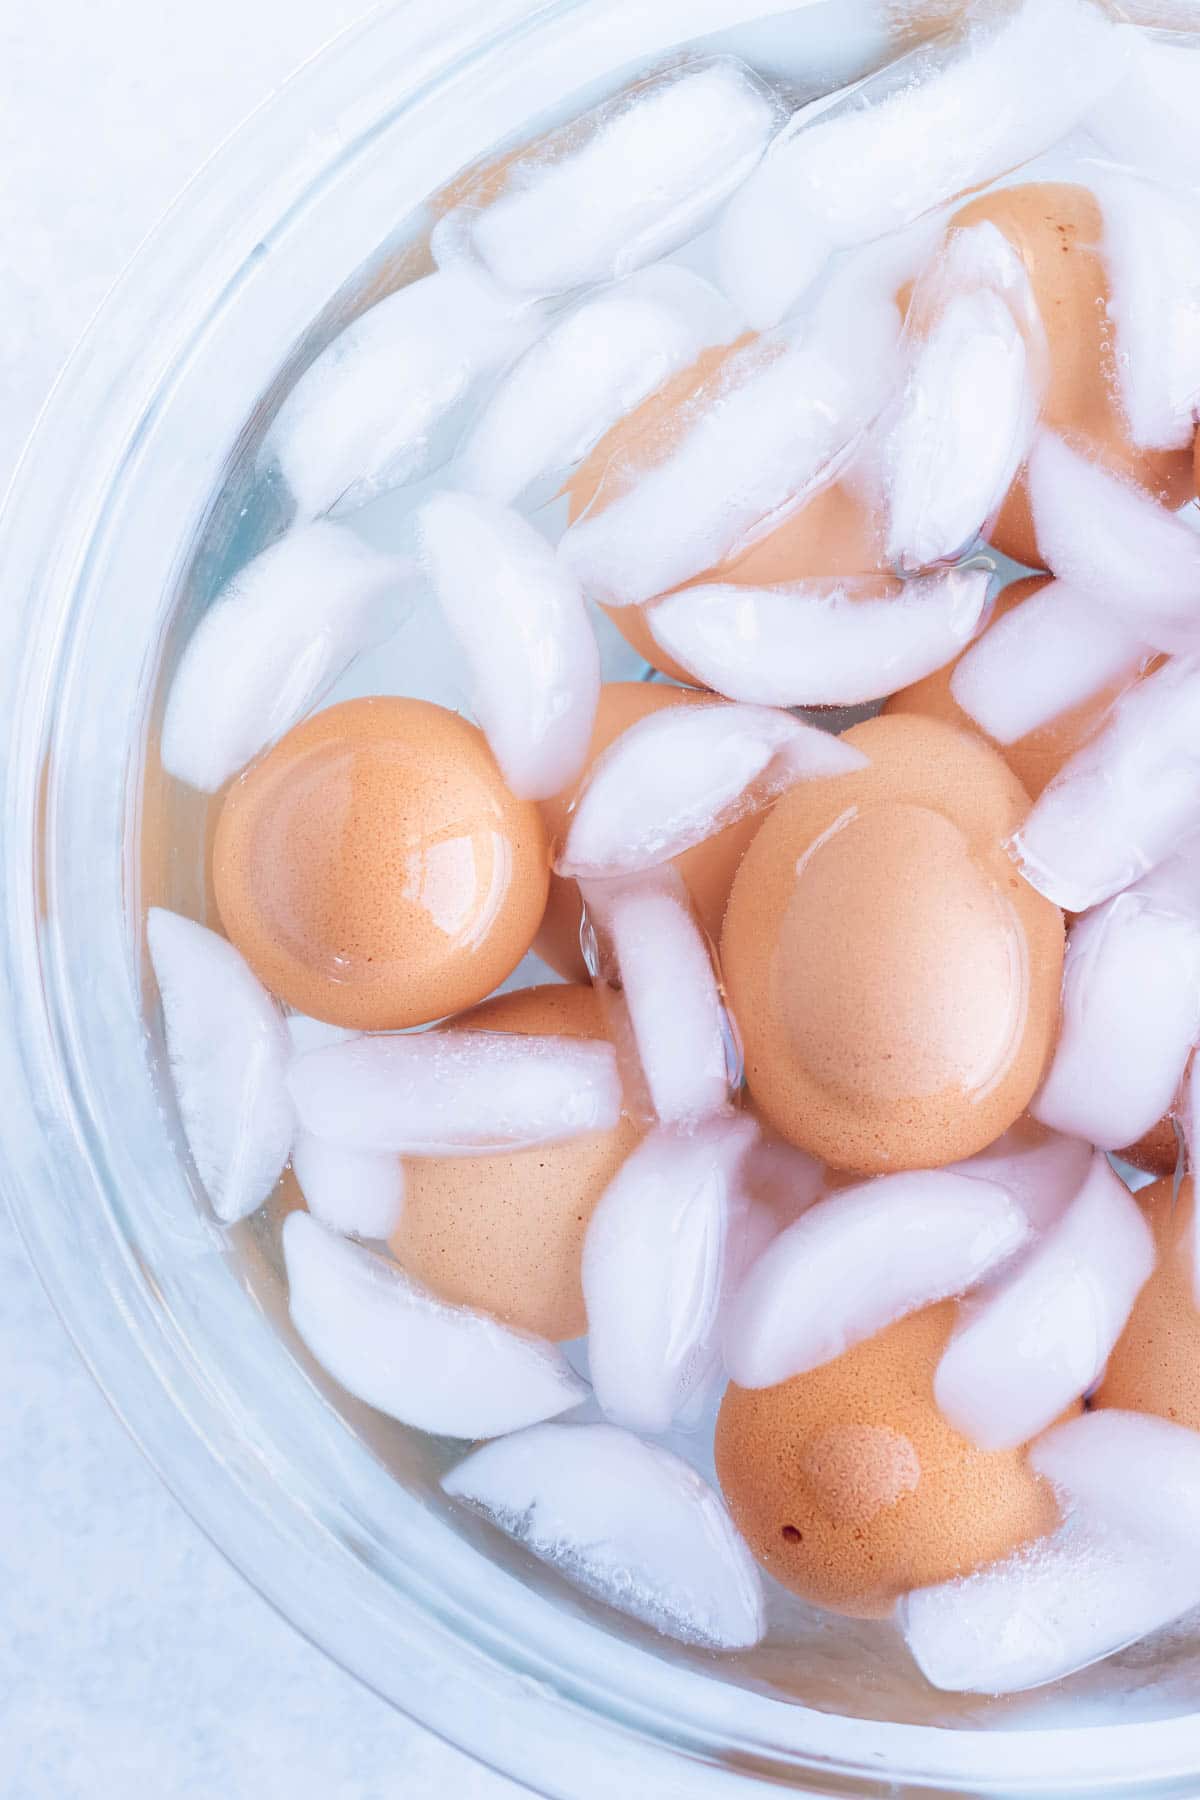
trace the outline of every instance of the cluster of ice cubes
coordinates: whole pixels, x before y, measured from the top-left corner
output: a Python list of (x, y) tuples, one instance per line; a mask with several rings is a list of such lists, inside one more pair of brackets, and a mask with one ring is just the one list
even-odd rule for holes
[[(620, 996), (616, 1044), (482, 1032), (359, 1035), (284, 1016), (230, 943), (190, 921), (155, 910), (147, 926), (180, 1122), (217, 1218), (234, 1223), (267, 1199), (289, 1159), (308, 1206), (282, 1228), (292, 1325), (340, 1387), (405, 1424), (474, 1443), (444, 1484), (569, 1577), (661, 1630), (722, 1650), (753, 1645), (764, 1630), (762, 1582), (714, 1490), (654, 1437), (684, 1422), (726, 1376), (760, 1387), (803, 1373), (935, 1299), (969, 1296), (936, 1376), (938, 1405), (985, 1448), (1024, 1443), (1065, 1504), (1059, 1533), (1009, 1561), (902, 1601), (899, 1617), (917, 1662), (937, 1686), (1001, 1692), (1055, 1680), (1200, 1603), (1200, 1438), (1163, 1421), (1111, 1412), (1052, 1423), (1097, 1378), (1154, 1260), (1148, 1226), (1103, 1152), (1133, 1141), (1176, 1101), (1200, 1028), (1200, 754), (1200, 533), (1041, 424), (1046, 339), (1021, 261), (990, 225), (944, 235), (947, 207), (1070, 139), (1101, 209), (1120, 394), (1133, 444), (1158, 450), (1190, 442), (1200, 404), (1200, 222), (1178, 179), (1200, 155), (1200, 50), (1122, 25), (1094, 0), (1017, 0), (798, 112), (735, 57), (687, 56), (463, 181), (432, 236), (435, 271), (375, 302), (320, 350), (277, 411), (260, 458), (295, 502), (291, 530), (236, 573), (196, 629), (175, 673), (160, 741), (167, 771), (211, 794), (315, 707), (355, 658), (438, 609), (460, 653), (473, 708), (513, 793), (537, 800), (569, 789), (585, 764), (600, 683), (593, 605), (643, 606), (655, 641), (727, 705), (668, 708), (633, 725), (597, 760), (575, 804), (556, 868), (582, 882), (600, 979)], [(950, 1169), (892, 1176), (827, 1195), (821, 1168), (736, 1113), (737, 1043), (708, 944), (668, 860), (800, 781), (857, 767), (862, 754), (785, 709), (870, 704), (944, 666), (971, 645), (952, 679), (955, 699), (1000, 744), (1013, 742), (1117, 684), (1125, 690), (1032, 809), (1012, 848), (1030, 882), (1073, 912), (1061, 1041), (1033, 1111), (1044, 1125)], [(616, 1126), (624, 1082), (643, 1096), (649, 1131), (604, 1194), (585, 1241), (589, 1382), (551, 1345), (427, 1293), (382, 1252), (404, 1208), (403, 1157), (476, 1154), (557, 1142)], [(719, 578), (723, 566), (845, 475), (885, 520), (881, 574), (754, 587)], [(1052, 584), (991, 625), (992, 563), (972, 557), (1021, 467)], [(558, 544), (519, 504), (545, 498), (617, 424), (711, 352), (676, 416), (632, 425)], [(361, 508), (421, 481), (402, 555), (370, 549), (354, 528)], [(707, 231), (716, 283), (670, 257)], [(559, 1422), (589, 1395), (608, 1423)], [(916, 276), (908, 326), (894, 294)]]

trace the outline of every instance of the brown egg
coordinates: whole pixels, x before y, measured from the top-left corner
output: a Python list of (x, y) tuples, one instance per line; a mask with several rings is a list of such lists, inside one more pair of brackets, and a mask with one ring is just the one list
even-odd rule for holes
[(1185, 1178), (1176, 1197), (1173, 1176), (1141, 1191), (1137, 1197), (1155, 1234), (1157, 1257), (1156, 1269), (1140, 1292), (1125, 1328), (1114, 1349), (1093, 1405), (1151, 1413), (1200, 1431), (1200, 1316), (1193, 1288), (1192, 1230), (1193, 1214), (1193, 1180)]
[(1041, 1079), (1057, 1031), (1064, 932), (1061, 912), (1024, 882), (1002, 846), (1028, 810), (1028, 797), (1004, 762), (982, 739), (935, 720), (897, 714), (860, 723), (844, 735), (872, 760), (851, 775), (799, 783), (778, 801), (746, 853), (732, 888), (721, 943), (726, 989), (743, 1037), (748, 1085), (756, 1105), (782, 1135), (832, 1166), (872, 1173), (945, 1164), (984, 1149), (1024, 1112)]
[[(813, 577), (836, 577), (879, 572), (885, 568), (882, 536), (868, 508), (839, 483), (821, 491), (756, 543), (683, 585), (717, 581), (766, 586)], [(610, 463), (649, 464), (678, 435), (688, 403), (734, 351), (751, 341), (745, 336), (732, 345), (710, 349), (610, 429), (566, 485), (572, 522), (593, 503)], [(605, 608), (627, 640), (651, 666), (675, 680), (694, 685), (695, 678), (658, 645), (647, 622), (645, 607)]]
[(1194, 443), (1193, 460), (1193, 490), (1196, 498), (1200, 500), (1200, 430), (1198, 430)]
[(301, 1012), (348, 1027), (393, 1030), (439, 1018), (478, 1001), (503, 981), (530, 946), (543, 912), (548, 883), (548, 845), (538, 807), (511, 796), (480, 730), (443, 707), (414, 699), (382, 697), (349, 701), (320, 712), (292, 730), (229, 788), (213, 846), (215, 892), (225, 931), (267, 987)]
[[(1095, 197), (1081, 185), (1057, 183), (1028, 183), (998, 189), (973, 199), (954, 216), (952, 226), (990, 221), (1012, 242), (1025, 261), (1046, 332), (1052, 371), (1042, 419), (1052, 430), (1085, 439), (1096, 456), (1115, 473), (1125, 475), (1172, 509), (1187, 499), (1191, 481), (1190, 457), (1186, 451), (1146, 451), (1132, 445), (1119, 401), (1107, 308), (1109, 289), (1102, 253), (1103, 222)], [(1042, 566), (1031, 516), (1025, 479), (1022, 475), (1014, 484), (990, 538), (995, 546), (1029, 566)]]
[[(397, 1260), (432, 1290), (450, 1301), (490, 1312), (507, 1323), (559, 1342), (581, 1335), (587, 1328), (581, 1281), (581, 1258), (586, 1228), (600, 1197), (641, 1134), (627, 1117), (614, 1130), (507, 1154), (407, 1161), (404, 1216), (390, 1243)], [(550, 985), (495, 997), (445, 1027), (592, 1038), (605, 1036), (601, 1004), (591, 987)]]
[(934, 1403), (932, 1379), (955, 1320), (956, 1306), (948, 1301), (909, 1316), (810, 1373), (765, 1389), (728, 1388), (719, 1411), (715, 1443), (716, 1473), (735, 1523), (758, 1561), (780, 1582), (813, 1603), (851, 1616), (883, 1617), (907, 1591), (966, 1574), (1053, 1530), (1059, 1515), (1051, 1489), (1031, 1473), (1021, 1450), (982, 1451), (946, 1423)]
[(1136, 1142), (1117, 1151), (1118, 1156), (1138, 1170), (1160, 1177), (1173, 1175), (1179, 1159), (1179, 1141), (1172, 1115), (1168, 1113)]
[[(1097, 729), (1110, 705), (1130, 683), (1123, 679), (1012, 744), (994, 746), (1032, 798), (1036, 799), (1065, 763)], [(959, 658), (894, 695), (884, 704), (883, 713), (917, 714), (939, 719), (985, 737), (981, 729), (957, 704), (949, 687)], [(997, 598), (992, 619), (998, 619), (1048, 583), (1049, 576), (1034, 576), (1009, 584)], [(1161, 657), (1147, 663), (1146, 673), (1161, 665)]]
[[(603, 684), (584, 773), (573, 789), (540, 805), (551, 847), (565, 834), (569, 809), (593, 761), (627, 728), (650, 713), (675, 704), (714, 703), (711, 696), (655, 682), (616, 682)], [(673, 859), (693, 898), (701, 924), (715, 943), (719, 940), (727, 899), (735, 872), (761, 818), (753, 815), (740, 820)], [(545, 915), (533, 947), (547, 963), (567, 979), (586, 981), (588, 974), (578, 942), (582, 910), (578, 883), (552, 873)]]

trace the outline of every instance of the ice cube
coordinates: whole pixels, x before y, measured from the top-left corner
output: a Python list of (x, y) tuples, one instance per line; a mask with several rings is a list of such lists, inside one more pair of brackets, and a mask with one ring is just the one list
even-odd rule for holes
[(1125, 679), (1132, 681), (1153, 652), (1117, 618), (1096, 605), (1090, 593), (1080, 592), (1061, 581), (1052, 581), (993, 622), (980, 639), (961, 658), (951, 679), (951, 691), (958, 704), (996, 743), (1011, 744)]
[(300, 1130), (292, 1147), (293, 1171), (310, 1213), (327, 1227), (342, 1234), (373, 1239), (387, 1239), (399, 1223), (404, 1201), (403, 1166), (400, 1157), (350, 1149)]
[(1193, 1545), (1181, 1556), (1168, 1558), (1159, 1547), (1071, 1518), (1052, 1536), (959, 1580), (915, 1591), (900, 1601), (896, 1616), (909, 1648), (926, 1679), (943, 1691), (997, 1694), (1018, 1692), (1058, 1680), (1169, 1624), (1200, 1602), (1200, 1558)]
[(198, 789), (212, 793), (313, 708), (358, 654), (393, 636), (411, 609), (415, 572), (407, 562), (377, 553), (339, 525), (320, 522), (293, 530), (234, 575), (205, 614), (185, 648), (170, 689), (162, 730), (161, 753), (165, 770)]
[(1006, 1188), (1022, 1208), (1035, 1232), (1043, 1232), (1059, 1219), (1082, 1186), (1092, 1162), (1093, 1150), (1091, 1144), (1056, 1133), (1025, 1116), (983, 1152), (948, 1167), (961, 1174), (974, 1176)]
[(1118, 895), (1075, 923), (1069, 934), (1064, 972), (1062, 1024), (1053, 1063), (1030, 1110), (1046, 1124), (1110, 1150), (1134, 1143), (1169, 1110), (1200, 1029), (1200, 916), (1183, 914), (1135, 889)]
[(692, 1130), (662, 1129), (649, 1134), (627, 1160), (601, 1198), (588, 1227), (583, 1256), (583, 1288), (587, 1311), (590, 1373), (597, 1398), (608, 1417), (639, 1431), (665, 1432), (707, 1378), (718, 1356), (718, 1329), (746, 1209), (738, 1171), (755, 1137), (754, 1121), (736, 1116), (709, 1120)]
[(426, 502), (419, 515), (420, 544), (444, 615), (470, 666), (475, 711), (510, 789), (521, 799), (547, 799), (576, 780), (587, 756), (600, 686), (600, 661), (595, 636), (578, 587), (543, 537), (517, 513), (485, 498), (443, 490)]
[(970, 547), (994, 518), (1029, 450), (1045, 386), (1045, 342), (1024, 263), (1002, 234), (987, 223), (951, 233), (946, 252), (914, 294), (909, 316), (918, 321), (906, 383), (894, 417), (886, 423), (883, 454), (887, 494), (889, 557), (896, 567), (909, 573), (954, 558)]
[(302, 1128), (324, 1139), (359, 1150), (415, 1156), (459, 1155), (529, 1147), (616, 1128), (621, 1112), (621, 1095), (612, 1045), (599, 1041), (451, 1028), (414, 1034), (362, 1036), (297, 1057), (288, 1071), (288, 1083)]
[(730, 1099), (726, 1019), (709, 947), (697, 924), (685, 885), (675, 869), (666, 868), (626, 882), (584, 884), (583, 896), (587, 915), (604, 940), (612, 963), (613, 975), (627, 1010), (641, 1072), (655, 1118), (662, 1124), (684, 1123), (720, 1110)]
[(664, 427), (644, 430), (607, 468), (590, 506), (564, 534), (559, 552), (593, 599), (619, 607), (651, 600), (732, 556), (772, 528), (829, 479), (884, 405), (894, 380), (900, 315), (892, 302), (852, 301), (840, 287), (823, 296), (812, 316), (784, 333), (752, 340), (728, 355)]
[(1176, 658), (1129, 689), (1114, 706), (1102, 730), (1069, 760), (1041, 795), (1010, 845), (1028, 881), (1057, 904), (1078, 914), (1111, 897), (1159, 863), (1200, 824), (1200, 669), (1193, 661)]
[(290, 1152), (296, 1122), (284, 1081), (290, 1046), (280, 1010), (237, 951), (224, 937), (170, 911), (151, 907), (147, 920), (147, 941), (161, 999), (170, 1071), (188, 1147), (216, 1215), (230, 1224), (253, 1212), (273, 1190)]
[(751, 1146), (742, 1169), (742, 1184), (746, 1193), (769, 1220), (771, 1236), (795, 1221), (822, 1193), (826, 1173), (822, 1164), (807, 1153), (773, 1135), (761, 1134)]
[(674, 1637), (720, 1650), (748, 1647), (759, 1641), (765, 1625), (761, 1581), (753, 1561), (714, 1490), (677, 1455), (610, 1425), (540, 1425), (478, 1450), (442, 1479), (445, 1492), (474, 1506), (573, 1581), (609, 1604)]
[(348, 1041), (359, 1035), (355, 1030), (300, 1013), (290, 1013), (285, 1020), (292, 1056), (299, 1056), (310, 1050)]
[(1195, 101), (1200, 88), (1200, 44), (1193, 33), (1175, 35), (1126, 27), (1127, 61), (1124, 77), (1087, 115), (1086, 126), (1113, 160), (1146, 169), (1167, 183), (1178, 183), (1182, 174), (1200, 167), (1200, 114)]
[(386, 297), (349, 324), (303, 373), (281, 406), (263, 444), (261, 463), (277, 463), (303, 517), (313, 517), (334, 508), (346, 511), (437, 466), (450, 452), (461, 409), (474, 383), (519, 352), (537, 327), (536, 313), (519, 309), (469, 270), (455, 268), (424, 277)]
[(633, 874), (665, 862), (767, 802), (797, 780), (833, 776), (865, 766), (863, 753), (833, 736), (772, 709), (717, 703), (666, 708), (645, 717), (624, 731), (594, 763), (575, 804), (557, 869), (561, 875), (587, 879)]
[(1023, 1209), (1003, 1186), (943, 1169), (885, 1176), (842, 1190), (815, 1204), (773, 1241), (751, 1269), (729, 1307), (724, 1332), (725, 1362), (732, 1380), (745, 1387), (769, 1387), (820, 1366), (913, 1311), (969, 1290), (1028, 1241), (1032, 1232)]
[[(1193, 442), (1200, 403), (1200, 226), (1195, 195), (1169, 191), (1156, 183), (1113, 172), (1093, 182), (1103, 213), (1103, 248), (1110, 286), (1109, 315), (1115, 325), (1115, 363), (1120, 394), (1134, 444), (1156, 448), (1185, 448)], [(1200, 77), (1200, 57), (1193, 53), (1192, 68)]]
[(986, 1450), (1018, 1447), (1044, 1429), (1097, 1379), (1154, 1264), (1154, 1240), (1140, 1209), (1103, 1154), (1096, 1152), (1082, 1186), (1058, 1222), (997, 1281), (962, 1309), (962, 1317), (939, 1363), (934, 1386), (937, 1405), (951, 1424)]
[(645, 270), (585, 300), (555, 323), (502, 380), (455, 461), (454, 478), (468, 489), (510, 504), (541, 478), (579, 462), (609, 428), (709, 346), (729, 343), (738, 333), (737, 319), (729, 305), (708, 282), (685, 268), (663, 265)]
[(1104, 1408), (1071, 1419), (1051, 1429), (1031, 1447), (1029, 1461), (1034, 1470), (1052, 1483), (1067, 1506), (1094, 1522), (1157, 1547), (1167, 1562), (1182, 1554), (1200, 1555), (1200, 1433), (1154, 1415)]
[(684, 588), (656, 603), (645, 616), (655, 640), (702, 684), (734, 700), (781, 706), (852, 706), (880, 699), (930, 674), (953, 659), (971, 639), (982, 615), (990, 583), (987, 570), (964, 568), (921, 576), (904, 584), (870, 577), (793, 583), (765, 588), (713, 583)]
[(447, 1436), (476, 1440), (516, 1431), (575, 1406), (588, 1392), (556, 1346), (506, 1327), (487, 1315), (443, 1303), (414, 1283), (390, 1260), (333, 1232), (302, 1211), (285, 1219), (282, 1235), (292, 1324), (315, 1359), (348, 1393), (409, 1426)]
[(571, 123), (546, 135), (511, 161), (500, 196), (478, 209), (468, 189), (463, 210), (446, 220), (435, 247), (440, 258), (468, 249), (503, 287), (519, 295), (547, 295), (625, 275), (675, 248), (698, 231), (750, 173), (780, 122), (782, 107), (762, 82), (734, 57), (694, 58), (634, 84)]
[(1200, 537), (1138, 487), (1109, 472), (1049, 432), (1040, 432), (1029, 462), (1029, 493), (1039, 548), (1052, 573), (1109, 610), (1121, 624), (1162, 651), (1200, 649)]
[[(897, 229), (956, 196), (979, 187), (1052, 146), (1110, 91), (1122, 73), (1127, 40), (1102, 9), (1088, 0), (1028, 0), (1016, 9), (978, 14), (954, 44), (937, 38), (833, 99), (816, 102), (791, 120), (726, 214), (731, 241), (748, 247), (769, 242), (772, 216), (775, 236), (786, 241), (795, 230), (809, 243), (820, 229), (838, 246), (861, 243)], [(774, 283), (773, 307), (787, 307), (784, 270)], [(1031, 79), (1032, 70), (1053, 71), (1053, 78)], [(796, 267), (801, 282), (808, 270), (801, 259)]]

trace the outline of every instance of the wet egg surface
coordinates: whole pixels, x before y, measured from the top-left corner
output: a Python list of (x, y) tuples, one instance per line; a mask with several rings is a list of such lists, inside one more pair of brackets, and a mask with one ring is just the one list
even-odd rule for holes
[(374, 1030), (402, 1028), (442, 1017), (482, 999), (505, 978), (528, 949), (545, 908), (549, 852), (538, 808), (509, 794), (481, 731), (443, 707), (418, 700), (380, 697), (330, 707), (294, 729), (234, 783), (223, 806), (214, 847), (215, 891), (224, 929), (266, 987), (298, 1010), (340, 1025)]
[(847, 776), (800, 784), (779, 801), (749, 849), (734, 884), (721, 940), (726, 987), (743, 1032), (748, 1086), (757, 1106), (784, 1137), (832, 1165), (868, 1173), (937, 1166), (982, 1150), (1022, 1114), (1038, 1085), (1056, 1033), (1063, 952), (1063, 916), (1019, 876), (1002, 846), (1028, 807), (1024, 792), (1004, 762), (983, 741), (936, 721), (900, 716), (870, 720), (845, 735), (872, 759), (869, 768)]
[(1174, 1178), (1168, 1177), (1141, 1191), (1137, 1197), (1154, 1232), (1158, 1258), (1155, 1270), (1141, 1290), (1124, 1331), (1113, 1351), (1093, 1405), (1155, 1414), (1191, 1429), (1200, 1430), (1200, 1317), (1193, 1285), (1194, 1190), (1191, 1176), (1182, 1183), (1176, 1196)]

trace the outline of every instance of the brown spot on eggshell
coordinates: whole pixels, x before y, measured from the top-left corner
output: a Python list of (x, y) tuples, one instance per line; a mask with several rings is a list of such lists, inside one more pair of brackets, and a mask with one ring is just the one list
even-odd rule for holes
[(376, 1030), (406, 1027), (446, 1016), (480, 1000), (506, 978), (529, 947), (544, 911), (550, 859), (538, 807), (512, 797), (480, 730), (446, 708), (410, 698), (378, 697), (349, 701), (322, 711), (295, 728), (230, 786), (216, 831), (213, 864), (216, 897), (225, 931), (267, 987), (299, 1011), (345, 1026)]
[[(588, 1329), (581, 1283), (581, 1256), (587, 1227), (599, 1198), (641, 1136), (636, 1124), (624, 1117), (615, 1129), (501, 1155), (407, 1159), (404, 1212), (390, 1243), (397, 1260), (422, 1283), (449, 1301), (489, 1312), (507, 1323), (556, 1341), (573, 1339)], [(551, 984), (493, 998), (444, 1027), (588, 1038), (605, 1036), (601, 1002), (590, 987)]]
[[(666, 706), (715, 703), (711, 695), (654, 682), (615, 682), (602, 685), (586, 765), (573, 789), (540, 804), (551, 848), (565, 836), (570, 808), (597, 757), (629, 726)], [(715, 943), (719, 938), (729, 891), (739, 863), (762, 819), (751, 813), (673, 859), (690, 892), (700, 923)], [(533, 947), (552, 968), (569, 980), (585, 981), (588, 977), (579, 942), (582, 907), (577, 881), (551, 874), (545, 915)]]
[(1058, 1518), (1053, 1493), (1029, 1469), (1022, 1451), (984, 1452), (952, 1429), (933, 1403), (933, 1375), (954, 1323), (956, 1307), (949, 1301), (911, 1315), (821, 1367), (768, 1389), (727, 1388), (719, 1414), (715, 1445), (717, 1475), (734, 1520), (756, 1557), (777, 1580), (812, 1603), (854, 1616), (884, 1617), (899, 1596), (912, 1589), (966, 1574), (1053, 1530)]
[[(1126, 476), (1167, 507), (1176, 508), (1187, 498), (1191, 483), (1191, 461), (1187, 451), (1146, 451), (1132, 444), (1118, 394), (1108, 313), (1109, 287), (1102, 251), (1103, 219), (1094, 194), (1076, 183), (1023, 183), (994, 190), (969, 201), (952, 219), (951, 228), (989, 220), (1010, 240), (1025, 262), (1046, 333), (1050, 356), (1050, 379), (1042, 420), (1053, 431), (1083, 440), (1093, 455), (1114, 473)], [(1030, 511), (1026, 480), (1022, 473), (1013, 486), (991, 533), (992, 544), (1032, 568), (1043, 566)]]
[(1003, 846), (1028, 809), (1028, 797), (1004, 762), (983, 740), (935, 720), (898, 715), (866, 721), (845, 734), (871, 761), (852, 775), (798, 784), (778, 801), (746, 853), (731, 892), (721, 943), (725, 987), (744, 1042), (747, 1082), (756, 1107), (780, 1134), (835, 1168), (871, 1173), (942, 1165), (984, 1149), (1023, 1113), (1040, 1082), (1057, 1032), (1064, 935), (1062, 914), (1021, 878)]
[(1136, 1196), (1154, 1232), (1157, 1256), (1156, 1268), (1140, 1292), (1124, 1330), (1113, 1351), (1093, 1405), (1150, 1413), (1200, 1431), (1200, 1317), (1193, 1285), (1193, 1178), (1184, 1179), (1176, 1196), (1173, 1176), (1140, 1191)]
[[(1033, 800), (1037, 798), (1066, 762), (1099, 727), (1112, 702), (1132, 683), (1124, 678), (1013, 743), (995, 746)], [(960, 708), (951, 691), (951, 682), (960, 657), (943, 668), (897, 692), (884, 704), (883, 713), (917, 714), (942, 720), (985, 738), (982, 728)], [(998, 595), (992, 616), (994, 622), (1048, 583), (1049, 576), (1032, 576), (1012, 583)], [(1147, 662), (1146, 673), (1161, 665), (1161, 657)]]
[[(821, 490), (756, 541), (683, 585), (724, 582), (747, 586), (767, 586), (810, 579), (884, 572), (886, 567), (881, 531), (870, 509), (843, 485), (836, 483)], [(599, 498), (601, 506), (606, 503), (605, 476), (608, 469), (635, 470), (651, 466), (682, 434), (690, 409), (729, 356), (752, 340), (746, 335), (733, 345), (711, 348), (610, 429), (566, 484), (572, 522)], [(627, 640), (652, 667), (678, 681), (693, 685), (696, 679), (659, 645), (647, 621), (647, 606), (605, 608)]]

